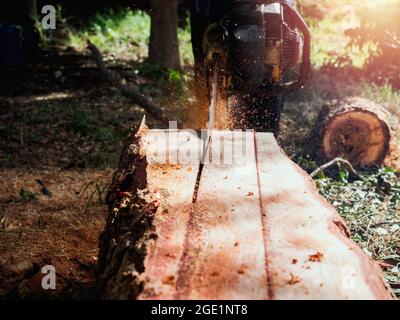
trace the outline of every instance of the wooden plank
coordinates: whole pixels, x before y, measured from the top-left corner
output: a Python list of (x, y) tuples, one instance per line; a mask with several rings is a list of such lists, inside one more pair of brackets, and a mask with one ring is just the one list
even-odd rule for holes
[(390, 299), (391, 295), (384, 282), (379, 267), (363, 253), (359, 247), (348, 238), (343, 222), (333, 207), (319, 195), (316, 187), (310, 178), (282, 152), (272, 134), (256, 133), (256, 145), (260, 185), (262, 197), (263, 221), (266, 230), (264, 237), (268, 259), (267, 264), (271, 282), (272, 298), (277, 299)]
[[(213, 136), (211, 153), (214, 157), (212, 163), (205, 165), (201, 179), (197, 201), (191, 214), (186, 233), (185, 251), (181, 259), (180, 270), (177, 286), (177, 299), (267, 299), (268, 295), (264, 251), (256, 170), (253, 132), (236, 134), (234, 147), (234, 134), (230, 132), (214, 132)], [(236, 158), (229, 159), (233, 153), (235, 146), (239, 148), (242, 144), (247, 151), (247, 157), (245, 163)], [(221, 151), (227, 156), (223, 160), (217, 142), (223, 140)], [(216, 159), (216, 155), (222, 158)]]
[[(192, 202), (203, 144), (195, 132), (151, 130), (144, 133), (143, 129), (126, 150), (120, 166), (125, 180), (117, 179), (115, 205), (111, 207), (101, 255), (104, 266), (102, 277), (107, 288), (105, 298), (128, 297), (143, 299), (391, 299), (391, 293), (384, 282), (379, 267), (371, 260), (349, 239), (343, 222), (332, 206), (320, 196), (312, 180), (281, 151), (272, 135), (261, 133), (214, 132), (210, 150), (201, 177), (196, 204)], [(137, 211), (135, 204), (128, 210), (122, 209), (129, 200), (136, 201)], [(125, 195), (122, 203), (119, 199), (120, 191)], [(135, 192), (145, 193), (136, 198)]]
[(190, 164), (181, 157), (177, 155), (179, 151), (183, 154), (185, 150), (190, 150), (194, 153), (201, 149), (201, 142), (194, 133), (184, 131), (172, 132), (156, 130), (151, 130), (143, 139), (143, 149), (147, 156), (149, 164), (147, 169), (149, 190), (159, 192), (161, 205), (157, 211), (154, 221), (157, 237), (151, 245), (148, 255), (145, 261), (145, 271), (140, 277), (145, 281), (144, 289), (138, 299), (173, 299), (175, 295), (175, 290), (180, 258), (183, 253), (184, 241), (189, 215), (192, 209), (192, 197), (198, 170), (198, 165), (194, 160), (194, 164)]

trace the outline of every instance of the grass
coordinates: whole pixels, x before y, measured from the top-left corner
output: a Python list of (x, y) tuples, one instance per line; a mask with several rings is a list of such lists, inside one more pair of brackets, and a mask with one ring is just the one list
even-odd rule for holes
[(98, 13), (89, 19), (87, 26), (82, 30), (78, 31), (70, 30), (67, 44), (77, 49), (81, 50), (86, 47), (86, 41), (89, 40), (101, 49), (104, 53), (112, 53), (116, 55), (124, 53), (130, 53), (134, 54), (134, 59), (141, 59), (147, 56), (149, 36), (150, 36), (150, 17), (145, 13), (141, 11), (121, 10), (111, 10), (106, 13)]
[[(138, 10), (136, 11), (119, 9), (117, 10), (110, 10), (105, 13), (97, 13), (88, 20), (87, 27), (80, 31), (76, 31), (68, 26), (66, 26), (69, 30), (67, 44), (79, 50), (83, 50), (86, 46), (86, 41), (89, 40), (101, 49), (104, 53), (111, 53), (117, 57), (123, 55), (125, 56), (130, 55), (132, 59), (141, 60), (147, 57), (150, 34), (150, 28), (151, 18), (146, 12)], [(189, 65), (193, 63), (193, 57), (191, 45), (190, 26), (189, 20), (187, 21), (184, 28), (178, 28), (178, 37), (180, 44), (181, 62), (185, 65)]]

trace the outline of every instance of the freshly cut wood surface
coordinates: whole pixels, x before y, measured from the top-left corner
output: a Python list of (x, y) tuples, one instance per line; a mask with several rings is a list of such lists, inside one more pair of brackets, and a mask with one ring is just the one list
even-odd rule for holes
[[(211, 152), (214, 164), (208, 164), (204, 168), (200, 183), (197, 201), (193, 209), (187, 228), (187, 236), (184, 254), (181, 258), (181, 267), (178, 276), (176, 299), (268, 299), (264, 251), (260, 210), (259, 196), (253, 134), (226, 132), (214, 132)], [(222, 159), (215, 159), (222, 154), (220, 146), (224, 146), (225, 154), (233, 155), (234, 147), (242, 147), (248, 156), (244, 162), (232, 156), (228, 164), (224, 164)]]
[(320, 113), (316, 129), (313, 134), (313, 139), (316, 146), (316, 154), (321, 158), (328, 161), (338, 157), (348, 160), (355, 166), (370, 166), (382, 163), (389, 152), (390, 143), (392, 136), (388, 116), (388, 114), (383, 107), (373, 102), (359, 98), (352, 98), (340, 102), (335, 106), (324, 108)]
[[(157, 239), (150, 244), (147, 257), (145, 261), (145, 272), (141, 277), (144, 284), (144, 289), (139, 298), (144, 299), (173, 299), (176, 294), (176, 286), (180, 265), (180, 257), (184, 254), (185, 238), (190, 215), (193, 209), (192, 198), (198, 170), (198, 164), (163, 164), (168, 155), (174, 158), (177, 153), (177, 146), (183, 146), (197, 153), (201, 146), (197, 137), (185, 132), (178, 132), (177, 144), (166, 152), (164, 144), (168, 131), (151, 131), (144, 139), (144, 151), (153, 154), (152, 164), (148, 165), (148, 188), (158, 193), (160, 198), (160, 204), (153, 223), (156, 230)], [(153, 152), (158, 152), (158, 155)]]
[[(319, 195), (315, 186), (307, 175), (282, 153), (272, 134), (214, 132), (208, 159), (203, 169), (195, 203), (193, 197), (199, 164), (188, 164), (184, 155), (185, 164), (164, 164), (175, 147), (195, 154), (202, 148), (201, 142), (193, 133), (181, 131), (176, 144), (165, 138), (165, 131), (151, 131), (142, 132), (136, 145), (141, 160), (131, 158), (137, 162), (146, 160), (145, 175), (146, 188), (132, 190), (121, 199), (110, 196), (110, 216), (103, 239), (100, 259), (103, 265), (101, 272), (105, 298), (170, 299), (391, 299), (391, 293), (384, 281), (380, 269), (348, 237), (344, 224), (334, 209)], [(136, 165), (137, 170), (143, 170), (144, 165)], [(126, 213), (127, 201), (132, 205)]]
[(377, 264), (364, 254), (359, 247), (349, 239), (344, 223), (332, 206), (320, 196), (313, 181), (281, 151), (272, 135), (264, 134), (256, 134), (257, 153), (259, 160), (266, 159), (262, 161), (258, 161), (261, 186), (263, 218), (266, 229), (265, 237), (271, 293), (273, 299), (383, 299), (391, 297), (382, 279), (381, 272)]

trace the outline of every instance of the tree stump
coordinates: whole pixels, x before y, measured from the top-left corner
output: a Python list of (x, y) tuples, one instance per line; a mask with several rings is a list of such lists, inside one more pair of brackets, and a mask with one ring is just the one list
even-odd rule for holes
[(196, 132), (173, 130), (148, 130), (143, 124), (137, 132), (132, 134), (122, 154), (120, 164), (107, 197), (109, 212), (106, 228), (101, 237), (99, 278), (104, 299), (392, 299), (391, 293), (384, 281), (378, 265), (350, 240), (344, 223), (335, 210), (319, 194), (312, 180), (282, 152), (272, 134), (248, 132), (213, 131), (205, 163), (201, 167), (198, 160), (202, 159), (202, 141)]
[(388, 112), (380, 105), (364, 99), (358, 98), (352, 98), (340, 102), (335, 105), (323, 108), (319, 115), (316, 126), (312, 133), (310, 145), (314, 148), (313, 152), (317, 159), (325, 162), (339, 157), (348, 160), (354, 166), (363, 166), (367, 167), (375, 165), (381, 165), (388, 154), (392, 137)]

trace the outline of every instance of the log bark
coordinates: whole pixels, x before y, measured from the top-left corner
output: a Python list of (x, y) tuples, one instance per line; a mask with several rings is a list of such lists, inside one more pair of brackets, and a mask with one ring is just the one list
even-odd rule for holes
[[(195, 160), (201, 158), (202, 142), (195, 132), (149, 130), (142, 125), (137, 133), (132, 134), (123, 153), (108, 196), (109, 214), (106, 228), (101, 238), (100, 251), (100, 275), (103, 297), (107, 299), (392, 299), (392, 294), (384, 281), (378, 265), (350, 240), (344, 223), (332, 206), (320, 196), (312, 179), (282, 152), (272, 134), (260, 133), (214, 132), (208, 156), (202, 170), (201, 179), (197, 179), (199, 164)], [(197, 185), (197, 201), (192, 198)]]
[(392, 133), (389, 122), (389, 114), (382, 106), (371, 101), (359, 98), (351, 98), (340, 102), (331, 106), (325, 106), (320, 113), (317, 122), (316, 126), (312, 133), (310, 145), (313, 149), (314, 156), (321, 162), (327, 162), (339, 157), (349, 161), (354, 166), (363, 166), (367, 167), (382, 164), (388, 154), (392, 138)]

